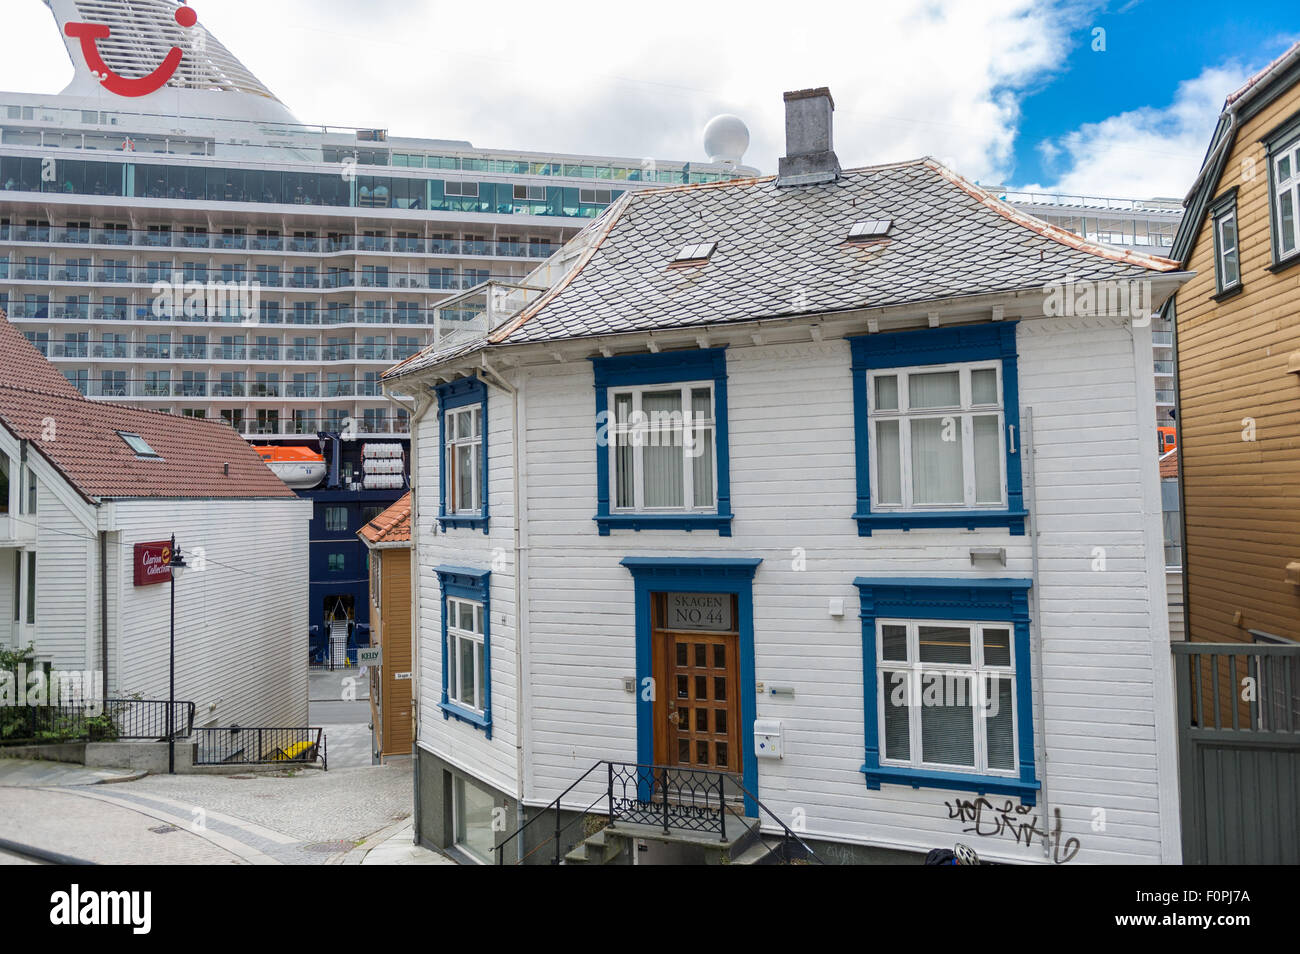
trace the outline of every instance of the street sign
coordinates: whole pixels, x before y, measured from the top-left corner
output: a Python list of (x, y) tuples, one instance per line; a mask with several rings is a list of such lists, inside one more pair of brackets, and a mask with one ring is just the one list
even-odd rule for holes
[(362, 647), (357, 649), (357, 658), (358, 666), (377, 666), (381, 665), (382, 659), (382, 647), (378, 646)]

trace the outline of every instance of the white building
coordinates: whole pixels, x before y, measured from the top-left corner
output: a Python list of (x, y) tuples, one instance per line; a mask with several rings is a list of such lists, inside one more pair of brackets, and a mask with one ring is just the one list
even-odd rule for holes
[(108, 698), (168, 699), (171, 585), (137, 573), (146, 563), (136, 545), (169, 542), (173, 534), (190, 568), (178, 572), (175, 585), (176, 699), (196, 703), (195, 725), (306, 726), (308, 579), (289, 568), (306, 562), (311, 504), (288, 489), (233, 430), (217, 422), (188, 419), (86, 399), (0, 315), (0, 642), (13, 649), (34, 646), (36, 661), (58, 671), (91, 671)]
[[(574, 267), (544, 295), (478, 338), (425, 352), (386, 373), (386, 389), (413, 397), (418, 743), (417, 824), (421, 839), (480, 858), (552, 860), (556, 803), (565, 827), (558, 848), (564, 854), (590, 830), (573, 819), (617, 808), (614, 827), (568, 854), (570, 861), (633, 857), (619, 831), (645, 837), (648, 861), (689, 826), (740, 861), (762, 853), (737, 816), (760, 817), (766, 839), (794, 831), (827, 860), (897, 859), (967, 841), (985, 858), (1019, 862), (1178, 862), (1178, 804), (1149, 326), (1139, 320), (1185, 280), (1172, 261), (1090, 243), (1019, 213), (930, 159), (841, 171), (831, 146), (829, 92), (787, 94), (787, 153), (777, 177), (627, 194), (573, 243)], [(730, 835), (720, 836), (714, 773), (727, 778)], [(973, 680), (986, 689), (982, 710), (959, 690)], [(1147, 296), (1116, 308), (1115, 291)], [(1111, 305), (1082, 307), (1085, 289)]]

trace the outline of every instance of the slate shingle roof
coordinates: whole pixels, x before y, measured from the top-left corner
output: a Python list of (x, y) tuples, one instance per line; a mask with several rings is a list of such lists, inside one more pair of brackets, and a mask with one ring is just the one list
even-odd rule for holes
[(408, 492), (388, 508), (366, 524), (356, 533), (370, 544), (399, 543), (411, 541), (411, 494)]
[[(491, 345), (537, 343), (600, 335), (704, 326), (719, 323), (920, 303), (1041, 286), (1064, 280), (1131, 280), (1178, 268), (1171, 260), (1101, 246), (1015, 210), (929, 158), (915, 161), (846, 171), (837, 182), (814, 187), (778, 188), (773, 177), (626, 193), (594, 227), (604, 230), (585, 258), (553, 289), (476, 345), (423, 352), (385, 373), (391, 379)], [(862, 245), (847, 242), (852, 223), (872, 218), (893, 220), (886, 240)], [(716, 241), (717, 247), (706, 264), (672, 267), (672, 259), (685, 244)]]
[[(222, 422), (184, 418), (154, 411), (88, 400), (30, 344), (0, 311), (0, 424), (20, 439), (26, 439), (86, 498), (287, 498), (295, 496), (234, 430)], [(140, 459), (119, 435), (120, 430), (140, 435), (162, 459)]]

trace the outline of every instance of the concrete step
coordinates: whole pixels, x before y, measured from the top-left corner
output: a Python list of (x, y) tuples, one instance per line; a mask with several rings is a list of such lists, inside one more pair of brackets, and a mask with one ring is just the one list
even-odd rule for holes
[(734, 855), (729, 864), (740, 865), (776, 865), (782, 863), (780, 839), (769, 836), (760, 836), (742, 852), (738, 856)]
[(601, 829), (582, 841), (564, 856), (564, 864), (608, 864), (614, 862), (623, 852), (625, 842), (621, 839), (609, 838), (605, 829)]

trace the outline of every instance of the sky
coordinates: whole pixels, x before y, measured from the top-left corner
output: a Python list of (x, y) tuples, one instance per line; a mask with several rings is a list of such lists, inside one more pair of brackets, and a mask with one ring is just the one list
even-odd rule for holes
[[(712, 115), (738, 114), (752, 131), (745, 162), (769, 174), (784, 152), (782, 91), (828, 85), (835, 99), (835, 150), (844, 168), (932, 155), (982, 184), (1096, 196), (1181, 198), (1193, 180), (1226, 95), (1300, 38), (1300, 9), (1293, 0), (1257, 0), (1249, 5), (1195, 0), (889, 0), (720, 3), (558, 2), (391, 0), (192, 0), (202, 22), (305, 122), (388, 129), (391, 135), (467, 140), (480, 147), (684, 160), (705, 160), (701, 131)], [(59, 92), (73, 72), (51, 17), (41, 0), (6, 0), (0, 90)]]

